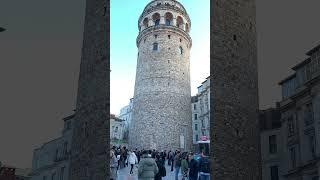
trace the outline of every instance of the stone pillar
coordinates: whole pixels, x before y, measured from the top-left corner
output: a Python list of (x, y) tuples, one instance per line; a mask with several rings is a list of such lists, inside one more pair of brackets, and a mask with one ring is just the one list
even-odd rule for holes
[(111, 134), (107, 133), (110, 128), (108, 111), (110, 103), (107, 99), (109, 93), (108, 76), (109, 71), (108, 66), (107, 51), (109, 44), (106, 39), (107, 34), (109, 31), (107, 28), (107, 17), (109, 17), (109, 3), (104, 0), (86, 0), (86, 11), (84, 27), (83, 42), (79, 77), (76, 107), (71, 149), (69, 176), (68, 180), (104, 180), (109, 179), (109, 168), (106, 162), (109, 162), (108, 143)]
[(165, 17), (164, 16), (160, 16), (160, 24), (163, 25), (165, 24)]
[(176, 18), (173, 18), (172, 22), (172, 26), (176, 26)]
[[(211, 22), (212, 26), (211, 59), (211, 81), (213, 88), (210, 95), (212, 104), (210, 115), (213, 120), (210, 126), (213, 133), (211, 142), (213, 142), (210, 151), (210, 156), (214, 159), (212, 170), (212, 179), (223, 180), (261, 180), (260, 134), (258, 120), (259, 105), (258, 100), (258, 80), (257, 57), (257, 39), (255, 25), (256, 12), (255, 5), (256, 0), (236, 1), (215, 0), (211, 3), (212, 15)], [(242, 26), (246, 24), (252, 24), (252, 29), (248, 26)]]

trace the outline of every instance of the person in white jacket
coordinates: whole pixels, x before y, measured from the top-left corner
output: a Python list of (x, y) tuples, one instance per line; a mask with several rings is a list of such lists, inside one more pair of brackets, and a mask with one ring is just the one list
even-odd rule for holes
[(131, 166), (130, 174), (133, 174), (133, 169), (134, 165), (138, 162), (137, 157), (133, 151), (129, 151), (129, 152), (128, 162)]

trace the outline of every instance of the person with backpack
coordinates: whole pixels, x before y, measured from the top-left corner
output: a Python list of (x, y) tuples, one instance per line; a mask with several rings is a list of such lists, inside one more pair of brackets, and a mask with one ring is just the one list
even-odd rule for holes
[(155, 179), (156, 180), (162, 180), (162, 177), (165, 177), (166, 175), (165, 163), (159, 154), (157, 154), (156, 157), (156, 163), (159, 170), (160, 171), (156, 174)]
[(148, 151), (144, 151), (138, 169), (138, 179), (141, 180), (153, 180), (158, 172), (159, 170), (157, 165), (154, 159), (149, 156)]
[(210, 161), (209, 157), (205, 156), (203, 152), (201, 153), (201, 157), (199, 161), (199, 172), (200, 176), (199, 180), (209, 180), (210, 178)]
[(174, 158), (175, 166), (175, 180), (178, 180), (178, 177), (181, 165), (181, 159), (182, 161), (180, 151), (177, 151), (177, 152)]

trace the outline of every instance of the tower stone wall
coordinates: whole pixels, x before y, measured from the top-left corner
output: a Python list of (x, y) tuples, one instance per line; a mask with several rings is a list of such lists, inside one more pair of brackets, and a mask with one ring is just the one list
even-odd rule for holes
[(139, 19), (138, 26), (140, 31), (137, 40), (138, 53), (135, 86), (133, 102), (133, 108), (132, 123), (130, 128), (129, 143), (132, 148), (167, 150), (180, 148), (180, 135), (185, 143), (182, 149), (190, 149), (192, 145), (191, 108), (190, 63), (189, 59), (192, 42), (189, 33), (191, 23), (188, 15), (183, 6), (179, 2), (172, 0), (154, 0), (147, 5)]
[(69, 180), (106, 180), (109, 174), (109, 168), (107, 165), (109, 155), (108, 150), (108, 146), (109, 134), (107, 133), (109, 129), (108, 113), (109, 104), (107, 97), (109, 92), (108, 81), (108, 73), (107, 46), (106, 37), (108, 33), (106, 24), (108, 13), (107, 1), (103, 0), (86, 0), (86, 12), (84, 30), (83, 44), (79, 78), (77, 100), (74, 124), (74, 131), (72, 139), (70, 173)]
[(211, 150), (211, 154), (214, 158), (213, 167), (213, 179), (226, 180), (261, 180), (261, 164), (258, 119), (258, 86), (256, 25), (255, 21), (256, 15), (255, 0), (234, 0), (230, 1), (222, 0), (211, 1), (212, 11), (212, 20), (211, 25), (213, 33), (211, 44), (211, 69), (213, 89), (211, 94), (212, 100), (212, 115), (211, 128), (213, 135)]

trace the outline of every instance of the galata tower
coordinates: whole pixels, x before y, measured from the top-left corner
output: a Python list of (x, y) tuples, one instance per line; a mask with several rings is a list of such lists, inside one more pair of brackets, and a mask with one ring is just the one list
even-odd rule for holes
[(166, 150), (173, 149), (190, 150), (192, 145), (191, 97), (190, 76), (190, 63), (189, 59), (192, 42), (189, 33), (191, 26), (191, 21), (185, 9), (182, 4), (175, 0), (153, 0), (146, 6), (138, 20), (139, 35), (136, 40), (138, 52), (135, 87), (134, 93), (132, 123), (130, 129), (129, 142), (130, 148)]

